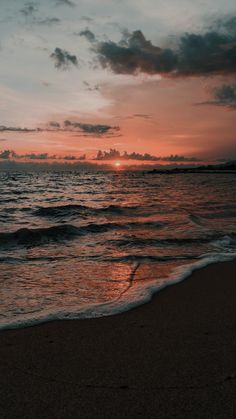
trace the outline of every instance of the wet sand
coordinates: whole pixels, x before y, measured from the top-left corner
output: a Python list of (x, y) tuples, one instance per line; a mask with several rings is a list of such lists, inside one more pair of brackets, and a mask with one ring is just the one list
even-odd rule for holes
[(165, 289), (158, 293), (151, 302), (124, 314), (98, 319), (54, 322), (21, 330), (4, 331), (0, 333), (0, 418), (43, 419), (97, 418), (102, 419), (129, 419), (146, 417), (162, 419), (183, 418), (235, 419), (236, 415), (236, 261), (212, 265), (193, 273), (188, 280)]

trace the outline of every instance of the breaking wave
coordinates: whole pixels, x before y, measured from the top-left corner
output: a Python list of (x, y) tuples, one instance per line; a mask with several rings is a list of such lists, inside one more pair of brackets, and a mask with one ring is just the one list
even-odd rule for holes
[(102, 208), (97, 208), (81, 205), (72, 204), (72, 205), (55, 206), (43, 207), (38, 208), (34, 213), (36, 216), (45, 217), (56, 217), (79, 216), (87, 216), (103, 214), (122, 215), (132, 216), (139, 208), (138, 206), (124, 206), (110, 205), (106, 207)]
[(79, 236), (91, 233), (105, 233), (114, 230), (119, 230), (135, 228), (161, 228), (165, 224), (161, 222), (148, 221), (146, 222), (112, 223), (113, 222), (100, 224), (94, 223), (78, 227), (70, 224), (66, 224), (43, 228), (37, 228), (33, 229), (29, 228), (22, 228), (13, 232), (4, 233), (0, 233), (0, 246), (12, 246), (16, 245), (31, 246), (42, 244), (55, 241), (60, 241), (71, 240)]

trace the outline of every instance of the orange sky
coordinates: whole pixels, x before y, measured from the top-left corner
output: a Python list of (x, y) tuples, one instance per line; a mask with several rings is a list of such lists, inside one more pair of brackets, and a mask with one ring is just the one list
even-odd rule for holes
[[(108, 124), (119, 125), (120, 129), (114, 137), (98, 136), (84, 137), (77, 133), (65, 132), (19, 133), (2, 133), (6, 139), (8, 148), (22, 154), (29, 152), (55, 154), (61, 156), (86, 154), (87, 158), (93, 158), (99, 149), (104, 150), (115, 148), (121, 152), (129, 152), (148, 153), (159, 156), (166, 156), (174, 154), (204, 158), (216, 158), (222, 156), (228, 157), (236, 150), (235, 133), (235, 117), (234, 112), (226, 108), (207, 105), (198, 107), (197, 103), (207, 101), (206, 81), (195, 78), (184, 80), (167, 80), (167, 79), (144, 82), (138, 85), (114, 87), (107, 84), (102, 87), (105, 98), (112, 99), (112, 105), (103, 112), (108, 115), (104, 118), (87, 117), (83, 119), (95, 124), (104, 121)], [(50, 115), (51, 119), (62, 121), (68, 116), (58, 118), (59, 115)]]
[[(71, 155), (76, 157), (86, 154), (87, 159), (93, 159), (99, 150), (117, 149), (121, 154), (125, 151), (164, 157), (174, 155), (204, 159), (236, 158), (235, 120), (236, 98), (236, 68), (232, 57), (236, 46), (236, 31), (233, 19), (236, 14), (235, 2), (231, 0), (223, 3), (219, 0), (207, 0), (201, 3), (201, 11), (195, 2), (180, 0), (177, 7), (176, 0), (148, 0), (139, 3), (132, 0), (126, 0), (118, 7), (117, 3), (101, 1), (99, 5), (82, 0), (71, 7), (66, 4), (54, 7), (45, 0), (41, 0), (37, 7), (29, 8), (24, 0), (1, 1), (2, 22), (0, 30), (1, 48), (0, 91), (1, 95), (0, 112), (0, 154), (9, 149), (19, 155), (46, 153), (61, 157)], [(63, 124), (66, 119), (83, 126), (75, 132), (66, 131)], [(50, 122), (60, 124), (60, 128), (49, 133)], [(40, 132), (21, 132), (21, 128), (44, 129)], [(97, 124), (109, 127), (99, 134)], [(85, 129), (82, 124), (90, 124)]]

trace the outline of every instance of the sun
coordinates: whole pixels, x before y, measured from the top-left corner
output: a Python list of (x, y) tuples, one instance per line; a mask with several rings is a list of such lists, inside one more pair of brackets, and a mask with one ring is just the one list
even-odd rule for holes
[(117, 161), (115, 161), (114, 164), (116, 168), (120, 168), (121, 166), (121, 162)]

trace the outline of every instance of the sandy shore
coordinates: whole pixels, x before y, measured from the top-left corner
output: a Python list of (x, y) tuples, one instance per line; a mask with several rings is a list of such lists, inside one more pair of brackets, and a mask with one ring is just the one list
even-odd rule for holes
[(156, 295), (152, 302), (124, 314), (100, 319), (55, 322), (26, 329), (0, 332), (0, 418), (43, 419), (97, 418), (104, 419), (158, 418), (163, 419), (180, 418), (212, 418), (236, 419), (236, 262), (230, 262), (213, 265), (196, 272), (186, 281), (168, 288)]

